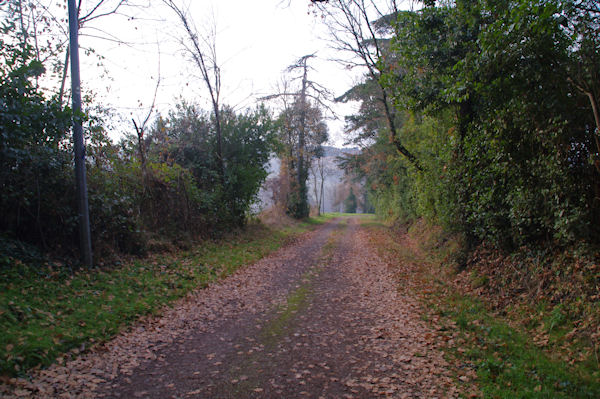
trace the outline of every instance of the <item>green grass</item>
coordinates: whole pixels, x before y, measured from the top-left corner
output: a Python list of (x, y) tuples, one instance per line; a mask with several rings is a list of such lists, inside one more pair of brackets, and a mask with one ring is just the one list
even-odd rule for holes
[[(259, 341), (268, 349), (272, 349), (297, 328), (298, 315), (304, 311), (310, 304), (314, 293), (313, 286), (314, 278), (322, 272), (324, 264), (331, 262), (340, 233), (344, 231), (346, 224), (341, 222), (335, 231), (329, 238), (327, 243), (322, 247), (320, 255), (316, 262), (300, 279), (300, 284), (288, 294), (285, 303), (278, 306), (273, 315), (262, 327), (258, 335)], [(225, 382), (225, 389), (229, 393), (221, 396), (242, 397), (253, 393), (253, 388), (260, 386), (261, 376), (265, 368), (271, 368), (275, 365), (264, 359), (259, 352), (253, 352), (237, 362), (231, 364), (229, 373), (238, 378), (232, 378), (237, 382)], [(319, 222), (314, 220), (310, 223)]]
[(205, 287), (212, 281), (229, 275), (244, 265), (254, 262), (284, 245), (290, 238), (310, 229), (315, 224), (324, 223), (326, 219), (308, 221), (293, 227), (275, 231), (262, 226), (255, 226), (221, 240), (205, 242), (189, 251), (152, 257), (106, 268), (74, 272), (64, 265), (44, 264), (25, 264), (15, 259), (4, 259), (0, 267), (0, 364), (0, 374), (9, 376), (22, 375), (31, 367), (48, 365), (65, 352), (77, 353), (94, 344), (108, 340), (143, 315), (154, 313), (165, 305), (199, 287)]
[(342, 234), (347, 226), (343, 221), (337, 227), (337, 229), (329, 238), (326, 244), (322, 247), (320, 257), (315, 265), (303, 274), (300, 285), (288, 295), (286, 303), (278, 309), (277, 316), (269, 321), (263, 328), (261, 333), (263, 342), (269, 347), (275, 346), (284, 335), (289, 332), (294, 325), (297, 313), (301, 311), (307, 307), (313, 294), (312, 285), (314, 278), (320, 274), (323, 269), (323, 266), (331, 262), (334, 252), (337, 247), (340, 234)]
[(339, 217), (341, 216), (341, 214), (331, 213), (323, 213), (318, 216), (316, 216), (309, 218), (304, 221), (304, 223), (311, 224), (322, 224)]
[(333, 212), (327, 212), (329, 213), (324, 213), (319, 216), (328, 219), (336, 218), (341, 217), (352, 217), (369, 218), (373, 218), (377, 217), (373, 214), (350, 213)]
[[(442, 317), (441, 333), (452, 339), (454, 343), (446, 348), (450, 363), (456, 365), (458, 370), (464, 371), (471, 369), (477, 373), (476, 385), (484, 398), (504, 399), (523, 398), (541, 399), (580, 398), (600, 398), (600, 372), (597, 365), (586, 362), (576, 362), (572, 364), (560, 352), (554, 353), (536, 345), (530, 332), (508, 317), (493, 312), (478, 298), (458, 292), (446, 279), (452, 279), (454, 274), (441, 271), (440, 254), (448, 255), (445, 247), (434, 249), (430, 248), (427, 253), (417, 254), (397, 242), (388, 230), (389, 239), (376, 241), (379, 251), (391, 253), (400, 262), (409, 262), (424, 265), (421, 276), (414, 276), (415, 281), (426, 281), (428, 286), (421, 296), (433, 313)], [(545, 310), (542, 322), (545, 331), (558, 335), (570, 330), (561, 306), (549, 309), (541, 303), (539, 308)], [(464, 386), (466, 392), (472, 392), (470, 382), (463, 382), (457, 378), (456, 384)], [(369, 224), (370, 229), (385, 229), (385, 227)], [(435, 319), (426, 314), (425, 320)], [(455, 245), (448, 241), (446, 247)], [(433, 327), (440, 328), (439, 322)], [(476, 285), (478, 276), (474, 276)]]
[(268, 322), (263, 328), (261, 332), (261, 338), (263, 343), (269, 348), (273, 348), (293, 325), (293, 322), (297, 313), (308, 306), (308, 299), (312, 292), (311, 287), (311, 276), (318, 271), (313, 270), (303, 276), (304, 282), (288, 296), (286, 304), (280, 308), (276, 317)]
[(455, 348), (450, 349), (451, 358), (470, 364), (476, 369), (478, 386), (485, 398), (600, 398), (600, 377), (581, 366), (573, 366), (561, 360), (552, 358), (540, 348), (533, 344), (529, 335), (512, 327), (504, 320), (492, 315), (481, 302), (468, 296), (456, 294), (443, 299), (443, 309), (438, 309), (441, 314), (454, 320), (459, 330), (462, 353)]

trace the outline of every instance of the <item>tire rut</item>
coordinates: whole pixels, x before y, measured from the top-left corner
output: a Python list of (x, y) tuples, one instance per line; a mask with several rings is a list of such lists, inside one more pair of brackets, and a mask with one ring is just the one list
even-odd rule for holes
[[(336, 221), (320, 231), (313, 239), (271, 259), (279, 265), (270, 271), (277, 274), (253, 293), (259, 297), (270, 298), (258, 313), (239, 312), (228, 316), (226, 312), (219, 315), (219, 322), (203, 333), (192, 331), (175, 344), (164, 348), (158, 355), (158, 361), (148, 362), (135, 369), (131, 375), (113, 381), (106, 397), (193, 398), (349, 398), (391, 397), (406, 398), (453, 398), (457, 396), (443, 357), (436, 347), (435, 334), (420, 320), (421, 308), (416, 300), (398, 295), (392, 271), (366, 244), (367, 240), (356, 219), (350, 218)], [(241, 296), (237, 301), (255, 301)]]
[[(277, 316), (279, 309), (284, 306), (287, 298), (301, 286), (307, 272), (319, 263), (322, 248), (335, 230), (339, 228), (339, 221), (334, 221), (318, 229), (312, 237), (262, 260), (250, 268), (238, 273), (236, 283), (226, 282), (213, 288), (214, 292), (230, 289), (239, 283), (245, 285), (246, 289), (238, 295), (229, 295), (223, 306), (199, 316), (192, 327), (170, 344), (154, 352), (155, 356), (100, 388), (101, 396), (111, 398), (148, 397), (152, 398), (184, 397), (238, 397), (249, 379), (250, 371), (261, 371), (255, 366), (252, 354), (264, 352), (265, 344), (258, 339), (265, 324)], [(209, 307), (212, 299), (210, 293), (201, 302)], [(204, 296), (201, 290), (197, 296)], [(235, 379), (241, 383), (236, 386)]]
[(43, 398), (361, 398), (384, 397), (411, 398), (457, 398), (456, 389), (443, 357), (436, 344), (436, 334), (419, 318), (423, 311), (417, 300), (399, 292), (393, 269), (378, 256), (357, 218), (341, 218), (320, 227), (297, 242), (239, 271), (218, 283), (192, 293), (156, 317), (147, 318), (109, 342), (62, 365), (56, 364), (39, 372), (31, 382)]

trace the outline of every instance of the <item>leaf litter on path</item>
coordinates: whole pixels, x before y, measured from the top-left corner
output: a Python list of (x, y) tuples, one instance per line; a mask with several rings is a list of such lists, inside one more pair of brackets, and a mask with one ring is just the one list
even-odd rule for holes
[(422, 310), (417, 300), (398, 291), (392, 271), (368, 244), (367, 233), (351, 218), (346, 229), (338, 221), (323, 226), (292, 246), (287, 247), (206, 289), (196, 291), (156, 317), (145, 318), (109, 343), (50, 367), (33, 373), (30, 381), (14, 380), (0, 391), (6, 397), (71, 397), (78, 398), (105, 397), (216, 397), (220, 398), (267, 397), (342, 397), (453, 398), (458, 396), (442, 353), (437, 348), (437, 335), (420, 318)]

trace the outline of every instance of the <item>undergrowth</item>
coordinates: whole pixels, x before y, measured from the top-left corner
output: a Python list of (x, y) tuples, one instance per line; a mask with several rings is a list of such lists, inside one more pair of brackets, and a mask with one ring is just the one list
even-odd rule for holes
[[(532, 308), (527, 301), (515, 301), (502, 309), (486, 290), (492, 277), (471, 266), (457, 275), (461, 268), (456, 266), (456, 258), (462, 256), (459, 243), (456, 238), (444, 234), (440, 229), (422, 224), (414, 225), (407, 234), (399, 236), (383, 225), (370, 224), (372, 241), (382, 254), (394, 264), (408, 266), (410, 284), (403, 283), (402, 287), (410, 287), (412, 294), (422, 299), (430, 310), (425, 317), (438, 331), (448, 358), (455, 367), (456, 383), (460, 386), (465, 397), (510, 398), (600, 398), (600, 375), (597, 356), (593, 344), (573, 334), (573, 326), (578, 323), (569, 314), (565, 304), (540, 301)], [(587, 300), (588, 306), (594, 302)]]
[(294, 226), (276, 230), (256, 224), (215, 241), (204, 241), (188, 250), (175, 253), (156, 254), (147, 258), (86, 270), (74, 270), (65, 264), (49, 262), (39, 256), (20, 259), (3, 255), (0, 260), (0, 374), (6, 377), (24, 375), (29, 368), (49, 365), (63, 353), (76, 354), (98, 343), (108, 340), (143, 315), (156, 313), (165, 305), (197, 288), (205, 287), (213, 281), (231, 274), (241, 267), (256, 261), (284, 245), (298, 235), (328, 220), (328, 215), (311, 219)]

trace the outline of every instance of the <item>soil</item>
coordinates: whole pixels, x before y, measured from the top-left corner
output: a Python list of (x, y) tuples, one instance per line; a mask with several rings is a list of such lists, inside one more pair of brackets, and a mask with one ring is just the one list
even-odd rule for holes
[(436, 333), (421, 318), (423, 312), (418, 301), (399, 288), (395, 273), (368, 243), (367, 232), (360, 227), (360, 218), (344, 217), (326, 224), (297, 242), (205, 289), (196, 291), (156, 317), (144, 320), (112, 341), (62, 365), (57, 364), (37, 373), (31, 382), (14, 391), (14, 396), (54, 397), (153, 398), (356, 398), (388, 397), (405, 398), (454, 398), (458, 395), (446, 363), (439, 348)]

